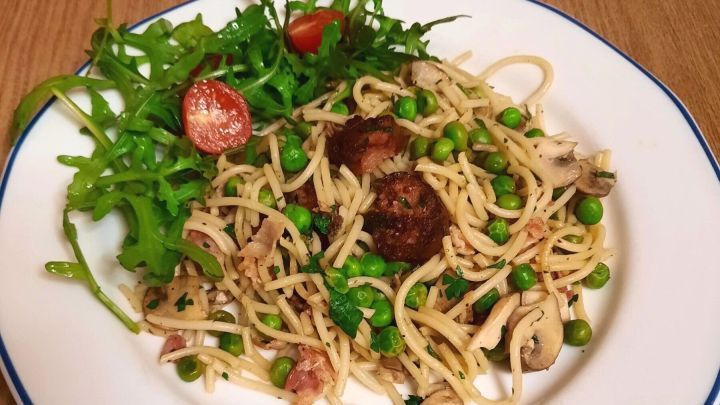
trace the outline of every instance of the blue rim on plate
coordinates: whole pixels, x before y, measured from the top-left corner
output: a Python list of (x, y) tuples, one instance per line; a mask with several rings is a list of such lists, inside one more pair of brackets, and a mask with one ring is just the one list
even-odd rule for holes
[[(720, 181), (720, 167), (703, 135), (694, 119), (688, 110), (675, 94), (662, 82), (640, 64), (590, 28), (566, 13), (554, 7), (536, 0), (526, 0), (554, 13), (576, 25), (606, 45), (643, 73), (649, 79), (661, 89), (675, 105), (681, 113), (697, 139), (719, 181)], [(3, 372), (10, 380), (10, 386), (16, 400), (23, 404), (32, 404), (29, 394), (24, 387), (14, 366), (0, 334), (0, 359), (2, 363)], [(18, 139), (9, 155), (0, 185), (0, 209), (12, 169), (15, 160), (24, 140), (39, 119), (45, 113), (55, 100), (53, 97), (40, 110), (33, 118)], [(131, 26), (131, 29), (193, 2), (197, 0), (189, 0), (150, 16)], [(720, 368), (704, 405), (712, 405), (720, 393)], [(89, 62), (85, 62), (74, 74), (78, 74), (89, 66)]]

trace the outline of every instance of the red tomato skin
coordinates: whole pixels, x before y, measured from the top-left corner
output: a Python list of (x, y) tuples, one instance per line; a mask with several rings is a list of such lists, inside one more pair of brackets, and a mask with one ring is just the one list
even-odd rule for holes
[(252, 125), (250, 112), (247, 102), (239, 92), (222, 82), (214, 80), (203, 80), (190, 87), (183, 100), (182, 115), (185, 133), (197, 149), (207, 154), (218, 155), (225, 151), (245, 144), (252, 134)]
[(341, 21), (341, 33), (344, 28), (344, 14), (338, 11), (329, 9), (323, 9), (313, 13), (302, 16), (296, 19), (289, 24), (287, 30), (290, 41), (295, 49), (300, 53), (316, 53), (322, 41), (322, 33), (325, 26), (336, 20)]

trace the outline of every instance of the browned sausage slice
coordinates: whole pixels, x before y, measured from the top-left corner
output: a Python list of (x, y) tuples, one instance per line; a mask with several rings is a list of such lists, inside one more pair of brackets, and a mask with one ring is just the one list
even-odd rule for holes
[(356, 115), (348, 121), (343, 129), (333, 135), (328, 141), (328, 154), (330, 162), (337, 165), (345, 164), (352, 172), (358, 176), (373, 170), (384, 160), (397, 154), (404, 150), (407, 145), (409, 137), (405, 129), (399, 127), (391, 116), (364, 119)]
[(377, 197), (366, 217), (369, 230), (375, 241), (379, 254), (389, 261), (403, 261), (413, 263), (420, 263), (426, 261), (442, 249), (442, 238), (447, 235), (450, 222), (449, 215), (444, 205), (434, 191), (417, 173), (397, 172), (378, 180), (374, 186)]

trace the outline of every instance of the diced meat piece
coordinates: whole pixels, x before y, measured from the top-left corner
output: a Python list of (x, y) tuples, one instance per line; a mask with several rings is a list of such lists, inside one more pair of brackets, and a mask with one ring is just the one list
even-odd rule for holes
[(286, 390), (295, 392), (297, 395), (296, 404), (301, 405), (307, 405), (312, 404), (317, 397), (322, 393), (326, 383), (333, 385), (336, 378), (335, 373), (326, 354), (320, 351), (305, 345), (298, 345), (299, 357), (296, 366), (292, 369), (287, 378), (285, 386)]
[(316, 211), (318, 208), (318, 201), (316, 191), (314, 186), (312, 180), (309, 180), (296, 190), (286, 194), (285, 198), (288, 203), (293, 203), (302, 206), (311, 211)]
[(144, 297), (143, 304), (143, 309), (146, 315), (150, 314), (184, 320), (200, 320), (205, 319), (207, 315), (200, 305), (199, 294), (200, 284), (199, 277), (194, 276), (180, 275), (174, 277), (171, 283), (162, 287), (152, 287), (148, 289)]
[(450, 232), (452, 243), (455, 248), (457, 253), (463, 255), (472, 255), (476, 253), (474, 249), (466, 239), (459, 228), (454, 225), (450, 225)]
[(288, 302), (293, 309), (298, 313), (300, 313), (306, 310), (310, 307), (304, 299), (297, 294), (293, 294), (289, 299), (287, 299)]
[(252, 237), (252, 241), (239, 251), (239, 256), (244, 259), (238, 266), (238, 271), (243, 273), (255, 283), (260, 283), (259, 269), (258, 264), (262, 263), (266, 266), (272, 265), (274, 251), (277, 243), (284, 231), (284, 227), (279, 223), (272, 221), (268, 219), (264, 219), (259, 229)]
[(447, 235), (450, 222), (449, 215), (444, 205), (431, 187), (424, 182), (418, 173), (396, 172), (378, 180), (374, 186), (377, 196), (370, 211), (366, 215), (366, 224), (375, 241), (379, 254), (389, 261), (401, 261), (413, 263), (424, 262), (442, 249), (442, 238)]
[(404, 150), (409, 140), (409, 135), (405, 129), (397, 125), (392, 116), (386, 115), (381, 117), (364, 119), (358, 116), (351, 118), (340, 131), (336, 132), (328, 141), (328, 154), (330, 162), (339, 166), (345, 164), (352, 172), (358, 176), (373, 170), (384, 160), (394, 156)]
[(545, 223), (539, 218), (535, 217), (530, 219), (526, 225), (525, 228), (531, 238), (535, 240), (540, 240), (544, 238), (545, 230)]
[(164, 344), (160, 355), (163, 356), (166, 354), (182, 349), (186, 347), (186, 341), (182, 336), (177, 334), (172, 335), (168, 336)]
[(439, 68), (428, 62), (422, 61), (416, 61), (411, 64), (411, 80), (412, 84), (425, 89), (435, 89), (438, 83), (444, 80), (448, 80), (448, 76), (441, 70)]

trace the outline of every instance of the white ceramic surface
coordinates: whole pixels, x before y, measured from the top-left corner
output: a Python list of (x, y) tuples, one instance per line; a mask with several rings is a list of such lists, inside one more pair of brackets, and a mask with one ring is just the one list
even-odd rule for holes
[[(558, 12), (530, 1), (510, 0), (437, 2), (433, 1), (385, 1), (386, 12), (412, 23), (454, 14), (468, 14), (473, 16), (432, 30), (430, 52), (448, 58), (470, 48), (475, 53), (467, 68), (476, 72), (496, 59), (515, 54), (534, 54), (547, 58), (555, 67), (556, 81), (544, 103), (550, 132), (566, 131), (581, 142), (581, 150), (613, 149), (613, 164), (619, 173), (619, 184), (605, 203), (610, 245), (617, 247), (621, 254), (610, 262), (614, 277), (605, 289), (588, 293), (589, 311), (594, 327), (593, 342), (583, 350), (565, 347), (557, 363), (548, 371), (525, 376), (524, 402), (575, 403), (692, 404), (718, 401), (709, 397), (720, 363), (720, 267), (714, 257), (720, 245), (720, 172), (690, 116), (666, 89), (612, 48)], [(204, 394), (201, 383), (187, 384), (179, 381), (172, 366), (157, 366), (160, 339), (129, 334), (90, 294), (84, 285), (46, 274), (42, 265), (47, 261), (73, 258), (61, 231), (61, 210), (72, 171), (56, 162), (57, 154), (86, 154), (91, 148), (86, 138), (77, 134), (77, 124), (59, 103), (54, 103), (43, 113), (12, 152), (0, 190), (0, 331), (4, 347), (0, 347), (6, 377), (10, 376), (18, 399), (43, 404), (212, 403), (277, 403), (281, 402), (219, 381), (215, 395)], [(81, 232), (81, 242), (98, 280), (110, 297), (130, 311), (116, 286), (133, 278), (114, 261), (124, 228), (116, 216), (95, 225), (83, 216), (76, 216)], [(161, 15), (177, 24), (202, 12), (207, 23), (216, 29), (233, 17), (234, 0), (197, 0)], [(530, 66), (508, 68), (489, 80), (502, 92), (521, 97), (539, 80), (539, 73)], [(492, 397), (508, 390), (506, 372), (478, 378), (477, 384)], [(343, 398), (347, 404), (388, 401), (352, 383)]]

